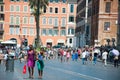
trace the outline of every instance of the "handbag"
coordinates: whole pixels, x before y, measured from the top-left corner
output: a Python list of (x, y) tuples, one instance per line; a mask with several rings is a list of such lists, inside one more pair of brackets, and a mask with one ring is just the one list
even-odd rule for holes
[(118, 56), (116, 56), (115, 55), (114, 60), (118, 60)]
[(26, 65), (26, 63), (23, 67), (23, 69), (22, 73), (25, 74), (26, 74), (26, 67), (27, 69)]

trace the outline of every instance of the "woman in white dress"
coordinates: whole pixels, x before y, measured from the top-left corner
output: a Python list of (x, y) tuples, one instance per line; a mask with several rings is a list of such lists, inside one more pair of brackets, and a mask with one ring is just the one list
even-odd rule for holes
[(102, 57), (105, 67), (107, 64), (107, 58), (108, 52), (106, 50), (102, 53)]

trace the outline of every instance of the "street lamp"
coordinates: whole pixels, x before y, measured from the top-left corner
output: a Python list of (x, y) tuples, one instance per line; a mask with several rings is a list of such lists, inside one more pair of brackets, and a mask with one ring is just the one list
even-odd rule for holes
[(110, 39), (106, 39), (106, 40), (108, 44), (109, 47), (110, 44)]
[(115, 38), (112, 38), (112, 45), (114, 48), (115, 44)]

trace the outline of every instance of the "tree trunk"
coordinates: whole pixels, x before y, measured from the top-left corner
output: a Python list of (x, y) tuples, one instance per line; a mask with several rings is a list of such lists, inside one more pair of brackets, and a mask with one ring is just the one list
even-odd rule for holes
[(40, 12), (39, 8), (40, 10), (40, 0), (38, 0), (37, 7), (36, 22), (36, 33), (37, 31), (36, 37), (37, 41), (36, 42), (36, 47), (38, 48), (40, 45), (40, 39), (39, 36), (40, 38), (39, 33), (39, 28), (40, 30), (39, 23)]

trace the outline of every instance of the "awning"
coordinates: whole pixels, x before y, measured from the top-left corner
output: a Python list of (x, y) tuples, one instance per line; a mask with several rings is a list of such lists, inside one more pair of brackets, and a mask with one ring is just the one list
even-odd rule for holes
[(16, 44), (16, 42), (9, 40), (1, 42), (1, 44)]

